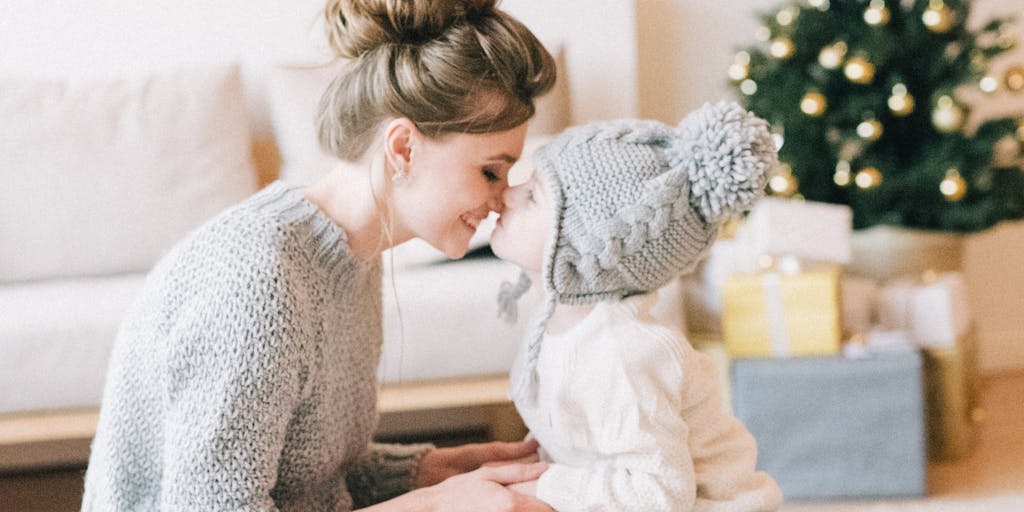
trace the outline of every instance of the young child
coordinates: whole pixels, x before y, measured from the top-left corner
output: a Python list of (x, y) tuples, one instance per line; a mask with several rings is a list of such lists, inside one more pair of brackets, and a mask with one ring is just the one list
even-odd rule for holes
[(756, 441), (735, 417), (724, 411), (711, 358), (694, 350), (679, 331), (655, 323), (650, 314), (655, 291), (672, 279), (693, 269), (715, 238), (721, 222), (750, 206), (761, 194), (776, 156), (766, 122), (732, 104), (705, 105), (674, 127), (651, 121), (625, 120), (595, 123), (568, 130), (533, 155), (534, 177), (505, 193), (505, 208), (490, 241), (495, 254), (524, 270), (518, 286), (502, 287), (502, 312), (514, 318), (516, 300), (535, 282), (539, 282), (546, 298), (512, 370), (512, 397), (531, 434), (540, 441), (542, 459), (552, 462), (546, 473), (517, 490), (532, 492), (559, 511), (769, 511), (780, 507), (783, 496), (769, 475), (755, 471)]

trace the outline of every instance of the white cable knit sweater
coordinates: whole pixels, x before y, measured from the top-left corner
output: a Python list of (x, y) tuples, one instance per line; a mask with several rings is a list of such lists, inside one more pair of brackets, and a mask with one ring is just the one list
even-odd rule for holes
[(776, 510), (782, 503), (781, 493), (771, 476), (755, 471), (756, 442), (735, 416), (724, 411), (718, 392), (715, 369), (709, 357), (692, 349), (679, 332), (656, 323), (650, 313), (656, 294), (598, 303), (581, 322), (560, 334), (545, 334), (537, 362), (537, 402), (516, 404), (532, 435), (540, 441), (543, 458), (554, 462), (538, 481), (537, 496), (561, 511), (640, 511), (764, 512)]
[(150, 273), (140, 296), (122, 323), (109, 367), (98, 428), (87, 470), (83, 511), (157, 510), (210, 511), (341, 511), (387, 499), (410, 489), (425, 446), (386, 446), (369, 444), (376, 424), (376, 372), (382, 343), (380, 262), (362, 263), (350, 256), (342, 230), (297, 191), (277, 182), (207, 223), (173, 248)]

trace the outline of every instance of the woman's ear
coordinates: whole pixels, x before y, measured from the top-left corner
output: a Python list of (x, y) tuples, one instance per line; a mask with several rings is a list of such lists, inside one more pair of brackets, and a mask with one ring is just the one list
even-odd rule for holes
[(386, 160), (392, 168), (390, 172), (409, 172), (413, 140), (419, 132), (414, 124), (409, 118), (395, 118), (387, 124), (384, 133), (384, 148)]

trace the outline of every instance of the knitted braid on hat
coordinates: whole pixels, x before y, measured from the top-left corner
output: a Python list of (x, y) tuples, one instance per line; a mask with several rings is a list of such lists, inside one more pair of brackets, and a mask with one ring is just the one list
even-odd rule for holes
[(575, 261), (580, 274), (592, 275), (615, 268), (622, 259), (638, 253), (650, 239), (662, 237), (670, 222), (681, 220), (695, 205), (705, 222), (719, 225), (737, 212), (750, 207), (762, 194), (765, 177), (778, 161), (766, 122), (748, 113), (734, 103), (721, 102), (693, 112), (682, 121), (675, 131), (660, 124), (637, 123), (633, 126), (620, 124), (614, 130), (602, 129), (601, 124), (594, 124), (592, 133), (584, 140), (617, 139), (626, 142), (666, 145), (667, 172), (646, 184), (644, 198), (636, 204), (620, 210), (616, 216), (596, 225), (577, 247), (567, 246), (559, 248), (570, 261)]
[[(736, 213), (748, 208), (762, 195), (769, 170), (778, 162), (774, 146), (765, 122), (733, 103), (721, 103), (705, 106), (690, 114), (675, 128), (653, 121), (626, 120), (594, 123), (569, 130), (547, 148), (548, 154), (539, 160), (551, 168), (548, 179), (559, 182), (558, 169), (563, 151), (593, 142), (613, 140), (628, 144), (662, 147), (664, 172), (644, 182), (644, 190), (637, 201), (620, 209), (610, 218), (590, 226), (587, 232), (574, 237), (574, 243), (549, 243), (549, 275), (545, 276), (545, 303), (532, 327), (519, 380), (513, 385), (513, 396), (524, 397), (537, 378), (535, 370), (546, 323), (558, 302), (580, 304), (624, 296), (622, 291), (602, 289), (592, 290), (583, 295), (559, 294), (553, 287), (555, 283), (577, 282), (600, 283), (603, 275), (624, 277), (640, 292), (652, 291), (655, 283), (663, 284), (677, 275), (690, 270), (706, 252), (717, 226)], [(677, 253), (690, 261), (672, 275), (636, 275), (630, 265), (620, 265), (624, 259), (635, 256), (643, 258), (650, 241), (662, 237), (670, 227), (695, 220), (707, 226), (707, 238), (693, 241), (704, 246), (692, 254)], [(514, 315), (516, 292), (525, 292), (522, 279), (517, 287), (503, 287), (502, 312)], [(554, 183), (562, 193), (577, 193), (562, 183)], [(627, 167), (632, 163), (609, 161), (610, 165)], [(563, 235), (556, 233), (555, 242)]]

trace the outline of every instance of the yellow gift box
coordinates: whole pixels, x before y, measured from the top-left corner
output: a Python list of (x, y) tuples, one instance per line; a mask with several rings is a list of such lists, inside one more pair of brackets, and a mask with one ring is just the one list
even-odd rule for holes
[(841, 335), (840, 268), (835, 264), (792, 274), (769, 272), (754, 274), (735, 274), (727, 278), (723, 291), (723, 334), (729, 354), (733, 357), (780, 357), (810, 355), (833, 355), (838, 353)]

